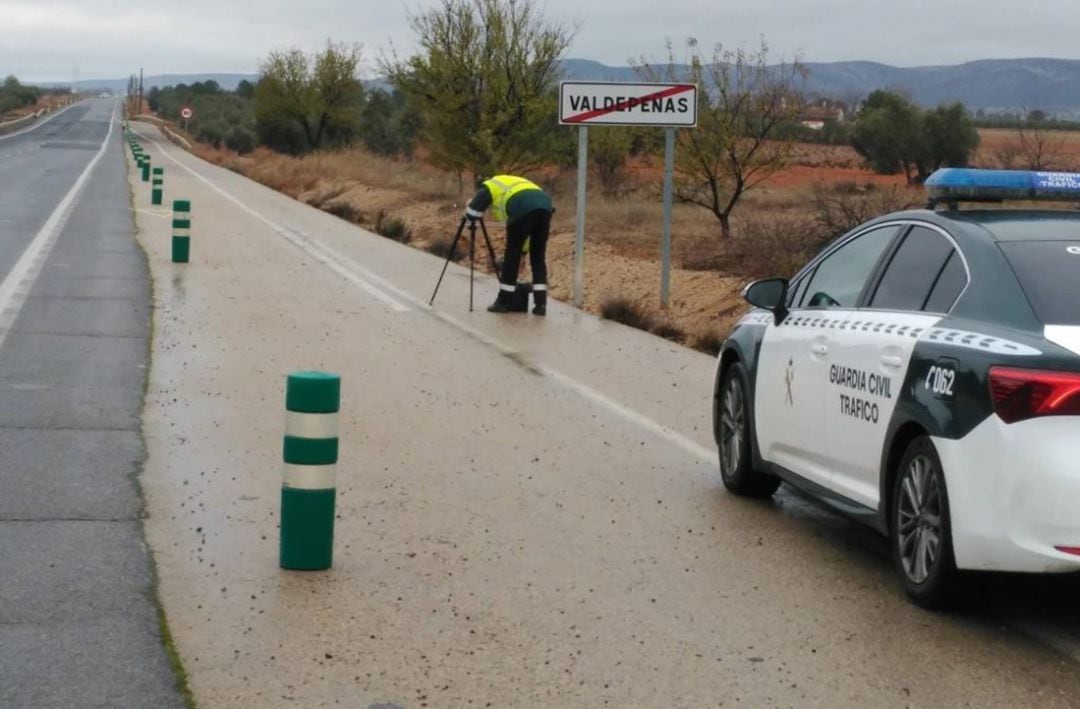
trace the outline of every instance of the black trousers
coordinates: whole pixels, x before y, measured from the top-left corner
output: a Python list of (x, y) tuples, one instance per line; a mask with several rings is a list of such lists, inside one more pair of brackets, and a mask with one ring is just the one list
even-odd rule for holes
[(533, 284), (547, 284), (546, 249), (550, 229), (551, 213), (546, 210), (540, 209), (531, 212), (514, 221), (507, 226), (507, 244), (500, 282), (506, 285), (513, 285), (517, 283), (522, 252), (526, 239), (530, 239), (530, 265)]

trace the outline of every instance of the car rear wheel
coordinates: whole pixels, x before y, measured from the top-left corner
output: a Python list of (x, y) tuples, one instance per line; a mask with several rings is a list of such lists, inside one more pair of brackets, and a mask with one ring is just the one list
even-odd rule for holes
[(780, 479), (754, 469), (750, 443), (752, 430), (748, 396), (749, 390), (747, 376), (741, 363), (736, 362), (730, 366), (726, 372), (720, 389), (718, 433), (721, 477), (726, 488), (735, 494), (753, 497), (771, 497), (780, 485)]
[(909, 444), (901, 460), (892, 495), (892, 544), (895, 565), (908, 595), (919, 605), (929, 608), (943, 607), (956, 601), (961, 595), (961, 576), (957, 570), (953, 552), (948, 497), (942, 465), (931, 440), (926, 436), (919, 436)]

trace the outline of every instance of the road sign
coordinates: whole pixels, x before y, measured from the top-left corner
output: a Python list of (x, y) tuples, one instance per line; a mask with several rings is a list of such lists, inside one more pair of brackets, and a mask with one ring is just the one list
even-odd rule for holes
[(180, 112), (181, 117), (186, 120), (190, 119), (193, 115), (193, 110), (189, 107), (183, 107)]
[(697, 85), (681, 83), (563, 82), (560, 86), (560, 123), (566, 125), (627, 125), (669, 127), (694, 127), (697, 120)]
[(671, 217), (673, 194), (675, 128), (695, 128), (697, 121), (697, 88), (695, 84), (678, 83), (562, 82), (560, 86), (560, 124), (579, 126), (577, 213), (573, 299), (574, 305), (579, 307), (583, 304), (584, 256), (584, 232), (587, 164), (588, 125), (627, 125), (665, 128), (665, 154), (661, 280), (661, 306), (667, 308), (669, 304), (671, 247)]

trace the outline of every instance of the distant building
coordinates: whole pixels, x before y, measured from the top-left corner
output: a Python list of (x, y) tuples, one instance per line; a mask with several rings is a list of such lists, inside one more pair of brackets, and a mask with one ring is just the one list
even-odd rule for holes
[(825, 100), (818, 104), (809, 106), (804, 109), (798, 119), (802, 126), (815, 130), (821, 130), (829, 120), (839, 123), (845, 122), (846, 114), (844, 106), (838, 103)]

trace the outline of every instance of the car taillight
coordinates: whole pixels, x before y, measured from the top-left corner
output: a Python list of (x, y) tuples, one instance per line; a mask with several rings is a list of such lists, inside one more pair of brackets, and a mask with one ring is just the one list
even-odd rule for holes
[(1080, 547), (1064, 546), (1057, 546), (1056, 549), (1064, 553), (1080, 556)]
[(1024, 369), (1005, 367), (991, 367), (990, 372), (990, 389), (996, 414), (1006, 423), (1012, 423), (1030, 418), (1055, 415), (1080, 415), (1080, 373)]

